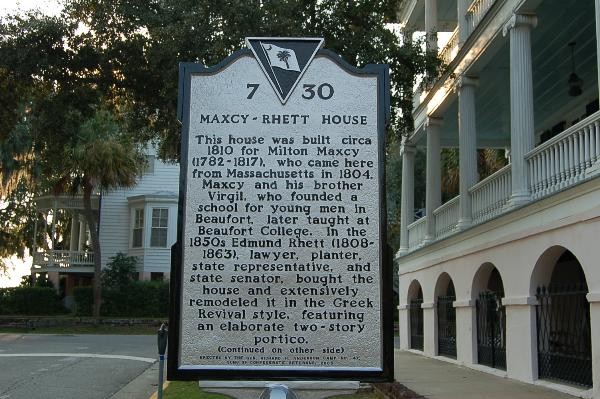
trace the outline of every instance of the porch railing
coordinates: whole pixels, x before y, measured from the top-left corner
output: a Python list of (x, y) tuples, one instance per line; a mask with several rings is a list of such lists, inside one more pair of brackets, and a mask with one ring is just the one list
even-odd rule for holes
[(446, 65), (450, 64), (457, 54), (458, 52), (458, 28), (456, 28), (450, 37), (447, 43), (443, 49), (439, 52), (439, 57)]
[(422, 217), (408, 226), (408, 240), (409, 250), (413, 250), (420, 246), (423, 241), (425, 237), (426, 231), (426, 217)]
[(94, 256), (93, 252), (61, 250), (46, 250), (48, 251), (35, 252), (33, 256), (34, 265), (46, 267), (51, 266), (55, 266), (67, 268), (73, 266), (92, 266), (94, 263)]
[(472, 199), (472, 213), (473, 221), (477, 224), (488, 220), (502, 213), (504, 208), (511, 196), (511, 165), (509, 164), (483, 180), (479, 182), (469, 189)]
[(470, 36), (475, 29), (483, 19), (496, 0), (475, 0), (468, 9), (465, 17), (467, 21), (466, 25), (467, 33), (466, 37)]
[(436, 234), (436, 239), (442, 239), (452, 234), (456, 229), (459, 217), (459, 196), (457, 196), (434, 210), (433, 214), (435, 218)]
[(600, 162), (600, 111), (574, 125), (553, 138), (537, 147), (526, 155), (529, 171), (531, 195), (535, 199), (548, 195), (584, 179), (588, 171), (595, 163)]

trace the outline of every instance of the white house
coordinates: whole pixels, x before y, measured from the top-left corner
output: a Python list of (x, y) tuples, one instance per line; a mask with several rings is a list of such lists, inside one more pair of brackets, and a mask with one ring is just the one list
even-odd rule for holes
[[(405, 0), (400, 15), (403, 26), (427, 33), (428, 47), (437, 48), (437, 32), (453, 32), (448, 45), (439, 50), (449, 69), (428, 89), (415, 93), (414, 131), (403, 143), (401, 246), (396, 258), (399, 265), (399, 307), (401, 348), (525, 382), (547, 386), (579, 396), (600, 398), (600, 176), (600, 114), (598, 107), (600, 50), (600, 0)], [(459, 148), (460, 195), (442, 204), (440, 154), (441, 148)], [(426, 216), (414, 221), (414, 157), (420, 147), (426, 154)], [(509, 164), (483, 180), (478, 179), (477, 148), (504, 149), (509, 156)]]
[[(147, 150), (148, 167), (135, 187), (104, 192), (93, 197), (92, 205), (99, 213), (99, 231), (103, 268), (118, 252), (137, 257), (137, 268), (140, 280), (157, 280), (170, 279), (170, 248), (176, 241), (177, 207), (179, 186), (179, 165), (166, 163), (156, 159), (154, 150)], [(46, 216), (55, 215), (59, 218), (71, 218), (70, 232), (59, 232), (53, 220), (48, 227), (48, 245), (43, 248), (36, 248), (33, 255), (32, 274), (46, 273), (49, 279), (66, 295), (68, 305), (74, 286), (92, 285), (94, 254), (91, 249), (88, 228), (82, 213), (83, 205), (81, 197), (66, 195), (57, 196), (47, 195), (36, 198), (37, 210)], [(59, 249), (58, 241), (64, 241), (63, 246)], [(68, 239), (60, 240), (61, 236)]]

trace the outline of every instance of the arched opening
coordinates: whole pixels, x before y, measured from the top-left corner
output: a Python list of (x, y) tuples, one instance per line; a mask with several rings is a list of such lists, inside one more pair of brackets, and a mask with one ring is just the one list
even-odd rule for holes
[(422, 307), (423, 299), (423, 295), (421, 286), (418, 281), (414, 280), (409, 287), (408, 296), (410, 339), (409, 345), (411, 349), (423, 350), (424, 337), (423, 332), (423, 311)]
[(506, 315), (505, 308), (501, 301), (504, 296), (504, 291), (503, 282), (499, 272), (491, 263), (487, 263), (481, 266), (475, 277), (473, 285), (473, 293), (476, 297), (477, 329), (477, 345), (478, 363), (492, 367), (505, 370), (506, 368)]
[(456, 313), (453, 302), (456, 301), (456, 296), (453, 281), (447, 273), (442, 273), (438, 279), (435, 292), (436, 296), (438, 337), (437, 341), (438, 355), (456, 358)]
[(538, 271), (537, 277), (548, 283), (539, 285), (535, 293), (539, 303), (536, 307), (538, 348), (538, 378), (545, 379), (588, 387), (592, 386), (591, 330), (590, 321), (590, 307), (586, 297), (588, 289), (583, 268), (573, 253), (565, 249), (559, 254), (554, 246), (552, 251), (555, 256), (551, 259), (541, 257), (536, 267), (546, 271), (546, 277), (541, 279)]

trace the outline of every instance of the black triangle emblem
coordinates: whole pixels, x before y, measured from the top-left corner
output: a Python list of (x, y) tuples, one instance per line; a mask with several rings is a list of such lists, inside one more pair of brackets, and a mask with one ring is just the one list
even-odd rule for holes
[(279, 98), (282, 104), (285, 104), (317, 52), (325, 40), (321, 38), (278, 38), (256, 37), (248, 37), (246, 40), (247, 45), (251, 50), (255, 57)]

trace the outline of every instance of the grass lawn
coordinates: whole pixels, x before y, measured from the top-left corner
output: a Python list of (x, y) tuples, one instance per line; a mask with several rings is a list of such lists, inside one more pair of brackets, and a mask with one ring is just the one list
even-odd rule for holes
[[(173, 381), (169, 385), (165, 391), (163, 398), (166, 399), (229, 399), (230, 397), (222, 395), (203, 392), (198, 387), (198, 383), (194, 381), (189, 382)], [(377, 399), (378, 397), (375, 393), (371, 392), (367, 393), (360, 393), (352, 395), (337, 396), (330, 399)]]

